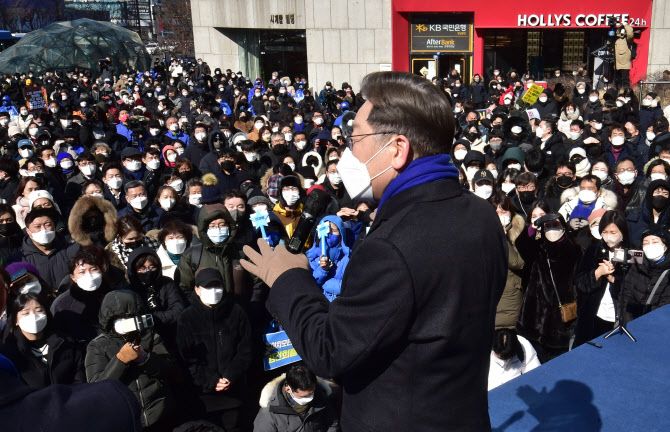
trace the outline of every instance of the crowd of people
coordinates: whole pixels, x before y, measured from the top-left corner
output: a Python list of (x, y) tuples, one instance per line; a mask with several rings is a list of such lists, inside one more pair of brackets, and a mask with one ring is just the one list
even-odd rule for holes
[[(201, 60), (154, 64), (151, 70), (116, 69), (103, 60), (97, 70), (28, 72), (2, 77), (0, 117), (0, 260), (0, 277), (10, 297), (2, 318), (1, 354), (10, 360), (23, 381), (33, 388), (116, 379), (127, 385), (140, 403), (142, 426), (147, 430), (171, 430), (179, 425), (207, 424), (214, 430), (338, 430), (338, 377), (318, 377), (302, 362), (264, 372), (263, 359), (271, 348), (262, 337), (280, 326), (265, 309), (269, 288), (240, 265), (246, 245), (257, 249), (260, 238), (272, 247), (289, 244), (311, 199), (323, 204), (304, 248), (314, 279), (329, 302), (337, 301), (349, 259), (373, 224), (377, 205), (369, 194), (347, 189), (347, 173), (337, 171), (342, 155), (358, 138), (350, 135), (353, 115), (366, 101), (347, 83), (312, 88), (304, 76), (280, 78), (275, 71), (268, 80), (210, 67)], [(459, 184), (493, 206), (508, 240), (508, 268), (505, 288), (497, 308), (489, 380), (489, 390), (669, 301), (670, 136), (669, 123), (656, 94), (648, 92), (640, 102), (632, 88), (594, 89), (582, 69), (566, 81), (559, 70), (532, 106), (521, 100), (535, 78), (497, 70), (486, 80), (477, 74), (466, 81), (455, 69), (445, 79), (432, 79), (452, 105), (457, 126), (450, 156), (459, 173)], [(264, 224), (253, 223), (251, 216), (268, 213)]]

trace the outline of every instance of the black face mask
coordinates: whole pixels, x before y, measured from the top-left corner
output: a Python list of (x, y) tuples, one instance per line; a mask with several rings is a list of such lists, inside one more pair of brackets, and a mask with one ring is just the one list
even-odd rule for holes
[(143, 240), (140, 240), (138, 241), (127, 243), (124, 244), (126, 248), (133, 250), (139, 247), (143, 246), (144, 243)]
[(657, 195), (658, 196), (653, 196), (652, 201), (652, 206), (654, 210), (659, 211), (663, 210), (667, 205), (669, 198), (663, 196)]
[(286, 152), (288, 148), (286, 144), (278, 144), (273, 147), (272, 146), (272, 150), (275, 155), (279, 155), (282, 154)]
[(150, 285), (158, 279), (159, 275), (159, 270), (152, 270), (142, 273), (137, 272), (136, 275), (137, 279), (144, 285)]
[(235, 162), (230, 160), (227, 160), (220, 163), (222, 170), (227, 171), (225, 172), (231, 173), (234, 171), (235, 167)]
[(566, 176), (558, 176), (556, 180), (557, 184), (562, 188), (566, 188), (572, 185), (573, 181), (572, 177)]
[(185, 182), (189, 180), (192, 176), (192, 175), (191, 171), (184, 171), (179, 173), (179, 177)]
[(518, 193), (520, 201), (524, 204), (528, 204), (532, 203), (535, 198), (535, 191), (523, 191)]
[(20, 230), (20, 226), (15, 222), (11, 223), (0, 224), (0, 236), (6, 237), (14, 234)]

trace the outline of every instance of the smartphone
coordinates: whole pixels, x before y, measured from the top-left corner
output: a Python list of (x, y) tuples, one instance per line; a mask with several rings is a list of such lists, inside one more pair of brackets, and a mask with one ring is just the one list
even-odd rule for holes
[(613, 257), (611, 261), (613, 262), (633, 264), (634, 263), (639, 264), (643, 264), (643, 251), (639, 250), (629, 249), (615, 249)]

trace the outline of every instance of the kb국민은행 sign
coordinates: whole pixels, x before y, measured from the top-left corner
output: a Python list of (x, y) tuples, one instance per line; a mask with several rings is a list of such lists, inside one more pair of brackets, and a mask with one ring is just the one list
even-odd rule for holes
[(473, 36), (471, 18), (459, 15), (451, 17), (440, 17), (417, 20), (411, 24), (410, 31), (410, 37), (411, 51), (416, 53), (425, 52), (473, 52)]

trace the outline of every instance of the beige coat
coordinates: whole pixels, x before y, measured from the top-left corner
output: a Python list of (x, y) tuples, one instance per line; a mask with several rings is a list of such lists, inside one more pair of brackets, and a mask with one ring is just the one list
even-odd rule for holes
[(629, 45), (633, 40), (633, 30), (631, 26), (625, 25), (624, 27), (626, 31), (626, 38), (617, 38), (615, 45), (615, 62), (616, 60), (615, 68), (618, 70), (626, 70), (631, 68), (631, 50)]

